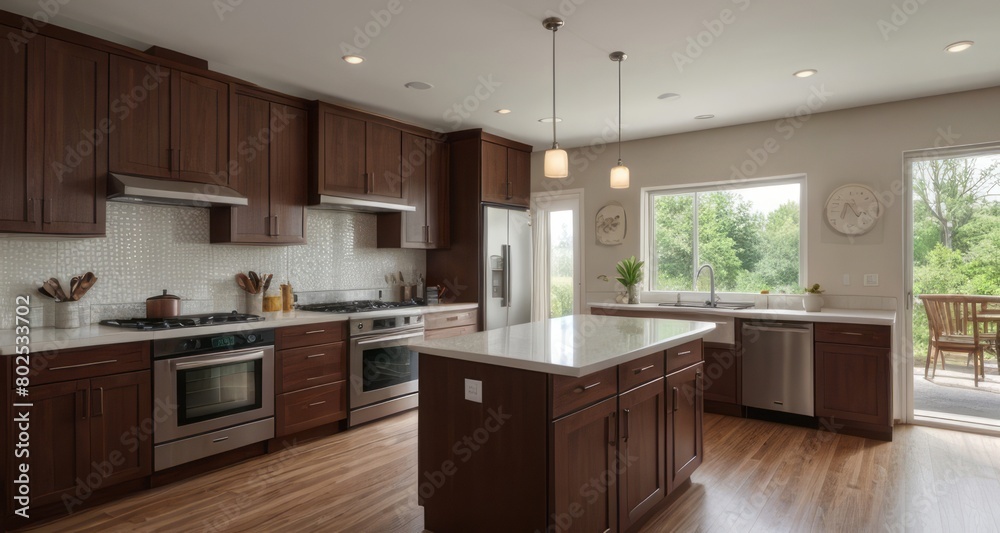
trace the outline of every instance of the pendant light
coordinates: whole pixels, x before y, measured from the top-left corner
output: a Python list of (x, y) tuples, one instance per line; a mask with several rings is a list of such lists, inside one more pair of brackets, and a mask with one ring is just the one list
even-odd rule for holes
[(617, 50), (609, 55), (610, 59), (618, 63), (618, 161), (616, 166), (611, 169), (610, 176), (610, 187), (614, 189), (620, 189), (629, 188), (630, 182), (630, 171), (623, 163), (621, 157), (621, 63), (627, 59), (627, 55), (623, 52)]
[(552, 148), (545, 152), (544, 161), (544, 176), (548, 178), (564, 178), (568, 177), (568, 157), (567, 152), (559, 147), (556, 137), (556, 111), (555, 107), (556, 101), (555, 70), (556, 63), (555, 56), (555, 34), (558, 29), (564, 25), (564, 21), (556, 17), (551, 17), (543, 20), (543, 26), (548, 30), (552, 31), (553, 40), (552, 49), (552, 85), (553, 89), (552, 98), (552, 117), (553, 141)]

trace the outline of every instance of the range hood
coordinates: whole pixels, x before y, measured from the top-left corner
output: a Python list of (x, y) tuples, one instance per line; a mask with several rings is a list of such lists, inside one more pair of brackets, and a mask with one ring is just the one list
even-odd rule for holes
[(110, 173), (108, 200), (127, 202), (201, 207), (218, 206), (244, 206), (249, 204), (247, 198), (230, 188), (218, 185), (162, 179), (157, 179)]
[(364, 199), (324, 195), (319, 195), (320, 204), (308, 206), (314, 209), (324, 209), (339, 210), (370, 213), (405, 212), (413, 212), (417, 209), (410, 205), (376, 201)]

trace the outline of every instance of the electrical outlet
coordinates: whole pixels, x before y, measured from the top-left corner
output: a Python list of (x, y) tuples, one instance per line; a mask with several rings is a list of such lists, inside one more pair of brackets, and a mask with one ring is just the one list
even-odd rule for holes
[(879, 286), (878, 278), (878, 274), (864, 274), (864, 286)]
[(465, 379), (465, 400), (482, 403), (482, 382), (478, 380)]
[(842, 277), (842, 281), (843, 285), (848, 286), (850, 285), (850, 274), (845, 273)]

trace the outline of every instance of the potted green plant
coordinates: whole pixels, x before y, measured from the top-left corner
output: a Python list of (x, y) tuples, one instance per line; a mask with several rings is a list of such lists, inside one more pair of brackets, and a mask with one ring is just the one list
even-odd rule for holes
[(637, 260), (635, 256), (619, 261), (616, 266), (619, 277), (617, 279), (626, 289), (629, 304), (636, 304), (640, 303), (640, 289), (639, 285), (642, 280), (642, 268), (645, 262)]
[(817, 283), (804, 289), (803, 304), (805, 311), (810, 312), (820, 312), (824, 301), (820, 295), (825, 291)]

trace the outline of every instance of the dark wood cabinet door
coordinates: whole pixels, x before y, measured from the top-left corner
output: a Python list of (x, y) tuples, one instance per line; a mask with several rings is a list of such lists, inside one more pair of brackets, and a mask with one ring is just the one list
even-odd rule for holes
[(45, 60), (45, 97), (43, 181), (44, 199), (42, 208), (43, 230), (47, 233), (97, 235), (104, 235), (108, 155), (107, 147), (108, 111), (108, 77), (109, 57), (107, 53), (47, 38)]
[(368, 122), (366, 132), (367, 141), (366, 146), (368, 181), (367, 194), (395, 198), (402, 198), (401, 154), (402, 148), (401, 130), (378, 123)]
[(482, 202), (507, 203), (509, 196), (507, 176), (508, 170), (507, 148), (501, 145), (483, 141), (481, 149), (481, 156)]
[(273, 127), (270, 149), (270, 198), (271, 214), (274, 219), (274, 225), (271, 232), (274, 241), (286, 244), (305, 243), (305, 206), (307, 201), (309, 122), (307, 110), (283, 104), (272, 103), (270, 109), (271, 123)]
[(704, 399), (729, 404), (739, 404), (740, 399), (739, 392), (740, 381), (739, 376), (739, 361), (736, 354), (735, 346), (729, 345), (718, 345), (710, 343), (704, 343), (704, 354), (705, 360)]
[(151, 377), (150, 370), (90, 379), (89, 385), (90, 411), (90, 470), (100, 476), (102, 488), (126, 481), (143, 477), (152, 474), (152, 436)]
[(815, 343), (815, 415), (884, 426), (891, 424), (890, 399), (890, 350), (885, 348), (826, 343)]
[(427, 220), (428, 248), (447, 248), (450, 244), (450, 225), (449, 170), (450, 148), (447, 143), (427, 139), (428, 162), (427, 169)]
[(109, 133), (109, 170), (113, 172), (171, 179), (171, 138), (170, 119), (171, 113), (170, 70), (161, 66), (116, 56), (110, 56), (110, 120), (113, 127)]
[(530, 178), (530, 153), (511, 148), (507, 148), (507, 180), (509, 183), (510, 192), (507, 201), (512, 204), (527, 207), (530, 201), (530, 191), (531, 187)]
[(666, 496), (665, 433), (664, 417), (666, 409), (664, 379), (660, 378), (619, 396), (619, 480), (619, 529), (624, 532)]
[[(89, 380), (77, 380), (30, 387), (28, 396), (33, 405), (30, 409), (30, 421), (31, 443), (28, 461), (31, 478), (31, 503), (33, 507), (61, 501), (64, 493), (73, 495), (79, 479), (84, 484), (90, 469), (90, 431), (89, 414), (86, 410)], [(17, 435), (17, 422), (11, 422), (11, 435)], [(13, 412), (18, 413), (17, 408), (12, 407)]]
[(617, 439), (617, 398), (610, 398), (595, 405), (557, 420), (552, 425), (552, 515), (559, 517), (574, 517), (568, 527), (557, 524), (560, 531), (599, 532), (615, 532), (618, 527), (618, 503), (615, 483)]
[[(43, 101), (44, 37), (37, 37), (22, 44), (0, 47), (0, 114), (0, 232), (37, 232), (41, 230), (42, 182), (42, 143), (44, 110)], [(0, 31), (5, 35), (21, 31), (5, 26), (0, 26)]]
[(429, 140), (407, 133), (402, 133), (402, 186), (407, 204), (416, 207), (415, 211), (402, 213), (402, 239), (401, 246), (405, 248), (409, 247), (424, 248), (430, 240), (428, 230), (428, 162), (429, 152), (428, 148)]
[(368, 185), (366, 170), (366, 123), (362, 120), (320, 110), (319, 120), (318, 170), (320, 175), (318, 184), (319, 194), (335, 195), (339, 193), (362, 195), (366, 193)]
[(689, 478), (703, 461), (703, 441), (702, 437), (704, 396), (703, 389), (703, 377), (704, 363), (699, 363), (666, 376), (667, 405), (666, 414), (667, 424), (666, 428), (667, 440), (667, 478), (668, 492), (672, 491)]
[(231, 185), (247, 197), (248, 205), (229, 208), (213, 208), (232, 211), (232, 242), (265, 242), (269, 239), (272, 226), (270, 206), (270, 148), (267, 143), (270, 117), (270, 103), (265, 100), (241, 94), (236, 96), (236, 170), (231, 177)]
[(229, 84), (183, 72), (175, 72), (172, 77), (172, 128), (175, 164), (175, 177), (181, 180), (224, 185), (228, 185), (227, 163), (229, 156)]

